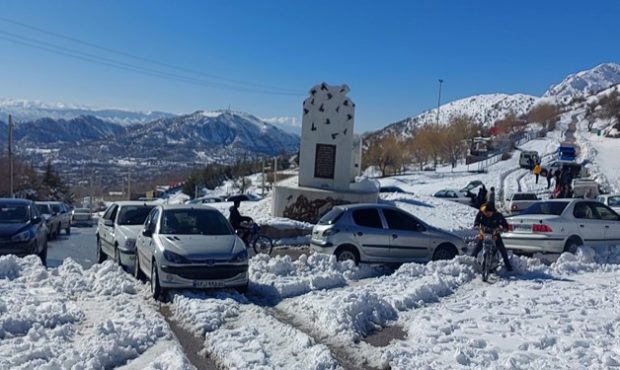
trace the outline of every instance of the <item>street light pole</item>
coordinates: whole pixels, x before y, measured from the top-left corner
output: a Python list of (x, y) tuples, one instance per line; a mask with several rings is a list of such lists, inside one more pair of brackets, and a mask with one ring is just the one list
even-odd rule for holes
[(437, 116), (437, 124), (439, 124), (439, 119), (441, 100), (441, 93), (442, 83), (444, 82), (443, 79), (438, 79), (439, 85), (438, 101)]
[(13, 126), (12, 115), (9, 115), (8, 120), (8, 142), (9, 176), (9, 197), (12, 198), (14, 197), (14, 177), (13, 170), (14, 172), (13, 163), (13, 153), (12, 149), (13, 143)]

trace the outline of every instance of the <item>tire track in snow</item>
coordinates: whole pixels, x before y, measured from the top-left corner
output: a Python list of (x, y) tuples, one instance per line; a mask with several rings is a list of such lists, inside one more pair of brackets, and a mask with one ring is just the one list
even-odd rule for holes
[(168, 305), (160, 304), (159, 311), (168, 323), (175, 337), (180, 344), (185, 354), (193, 366), (194, 366), (199, 370), (216, 370), (220, 369), (214, 360), (208, 357), (199, 354), (204, 348), (203, 339), (197, 337), (188, 330), (179, 325), (176, 321), (172, 319), (172, 313)]

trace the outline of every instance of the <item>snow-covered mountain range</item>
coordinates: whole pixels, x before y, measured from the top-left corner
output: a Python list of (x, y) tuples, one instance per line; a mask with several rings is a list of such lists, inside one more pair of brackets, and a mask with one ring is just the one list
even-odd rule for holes
[[(504, 118), (511, 112), (519, 116), (525, 114), (535, 105), (540, 102), (567, 104), (575, 97), (585, 97), (620, 83), (620, 65), (613, 63), (605, 63), (591, 69), (572, 74), (559, 83), (550, 87), (541, 97), (523, 94), (486, 94), (476, 95), (454, 101), (441, 105), (439, 111), (439, 123), (447, 123), (453, 116), (466, 115), (471, 117), (477, 122), (486, 126), (492, 125), (498, 120)], [(433, 108), (418, 115), (400, 120), (374, 132), (368, 133), (366, 137), (380, 136), (397, 133), (400, 137), (409, 137), (415, 133), (416, 128), (431, 123), (437, 122), (437, 108)]]
[[(484, 125), (491, 125), (499, 119), (503, 118), (511, 111), (518, 115), (524, 114), (537, 102), (538, 98), (533, 96), (522, 94), (516, 94), (512, 95), (504, 94), (486, 94), (482, 95), (477, 95), (447, 103), (440, 106), (439, 113), (439, 123), (447, 123), (452, 117), (465, 114), (471, 117), (477, 122)], [(381, 134), (397, 132), (407, 137), (412, 135), (416, 128), (427, 124), (437, 122), (437, 107), (415, 116), (394, 123), (379, 131)]]
[(173, 114), (159, 111), (145, 112), (133, 111), (118, 109), (101, 109), (61, 103), (48, 103), (34, 100), (10, 99), (0, 99), (0, 116), (4, 121), (10, 113), (16, 122), (21, 122), (34, 121), (43, 118), (50, 118), (56, 120), (71, 120), (80, 116), (92, 116), (104, 121), (122, 125), (143, 124), (158, 119), (176, 116)]
[[(272, 156), (284, 153), (296, 153), (299, 147), (299, 136), (285, 132), (247, 113), (227, 111), (216, 111), (210, 112), (198, 111), (191, 114), (156, 120), (147, 124), (126, 126), (104, 121), (92, 116), (81, 116), (69, 120), (45, 118), (33, 121), (16, 123), (14, 134), (16, 150), (29, 159), (44, 163), (51, 159), (57, 163), (69, 165), (77, 163), (115, 163), (120, 161), (138, 163), (147, 163), (161, 161), (184, 164), (217, 162), (222, 163), (231, 163), (243, 157)], [(6, 122), (0, 122), (0, 139), (3, 145), (6, 139)]]
[(552, 86), (545, 92), (544, 97), (557, 97), (561, 98), (568, 97), (580, 97), (594, 94), (611, 86), (620, 83), (620, 65), (613, 63), (605, 63), (588, 70), (582, 71), (568, 76), (560, 83)]

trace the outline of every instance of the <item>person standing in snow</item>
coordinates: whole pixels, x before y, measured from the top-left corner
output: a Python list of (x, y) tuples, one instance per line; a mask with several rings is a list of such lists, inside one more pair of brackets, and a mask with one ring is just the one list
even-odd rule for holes
[(533, 172), (535, 176), (535, 183), (538, 184), (539, 176), (542, 170), (540, 163), (536, 163), (536, 164), (534, 167)]
[(487, 195), (486, 202), (489, 203), (495, 204), (495, 188), (491, 186), (490, 191)]
[(548, 169), (546, 176), (547, 182), (547, 189), (550, 189), (551, 187), (551, 180), (553, 177), (553, 171), (552, 169)]
[[(474, 227), (482, 227), (494, 230), (508, 230), (509, 225), (503, 215), (495, 210), (494, 203), (485, 203), (480, 208), (480, 210), (476, 216), (474, 223)], [(505, 267), (509, 272), (513, 270), (507, 255), (507, 251), (499, 234), (496, 235), (495, 244), (503, 259)], [(475, 258), (482, 249), (482, 239), (479, 239), (476, 246), (473, 251), (471, 256)]]

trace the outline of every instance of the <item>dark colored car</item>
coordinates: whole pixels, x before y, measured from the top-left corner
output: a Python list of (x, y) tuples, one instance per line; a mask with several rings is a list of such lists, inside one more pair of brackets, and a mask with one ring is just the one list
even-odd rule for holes
[(44, 265), (46, 264), (47, 254), (47, 228), (45, 223), (34, 202), (23, 199), (16, 199), (0, 198), (0, 255), (5, 255), (12, 254), (22, 257), (30, 254), (34, 254), (39, 256)]
[(244, 201), (251, 201), (255, 200), (255, 199), (245, 194), (240, 194), (242, 195), (234, 195), (227, 198), (226, 199), (227, 202)]
[(399, 187), (395, 186), (384, 186), (380, 187), (380, 192), (383, 193), (406, 193), (404, 190)]

